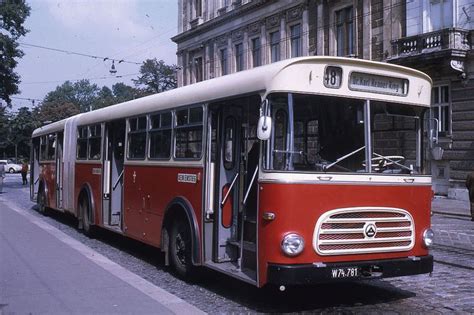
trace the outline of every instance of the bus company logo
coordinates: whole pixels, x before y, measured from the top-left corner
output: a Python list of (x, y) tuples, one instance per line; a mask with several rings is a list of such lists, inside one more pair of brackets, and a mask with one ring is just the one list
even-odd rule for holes
[(377, 227), (376, 227), (375, 223), (369, 222), (365, 225), (364, 229), (364, 233), (367, 238), (372, 238), (376, 235), (377, 231)]
[(178, 173), (177, 177), (177, 181), (183, 183), (193, 183), (193, 184), (197, 183), (197, 175), (195, 174), (188, 174)]

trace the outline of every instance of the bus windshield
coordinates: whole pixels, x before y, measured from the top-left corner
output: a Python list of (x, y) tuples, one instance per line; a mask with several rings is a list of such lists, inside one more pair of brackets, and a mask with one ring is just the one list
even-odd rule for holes
[[(272, 138), (266, 142), (264, 164), (265, 170), (283, 171), (337, 173), (341, 172), (350, 173), (413, 174), (422, 174), (422, 125), (424, 110), (418, 107), (375, 101), (366, 104), (365, 100), (315, 95), (287, 94), (281, 93), (269, 97), (273, 122)], [(367, 164), (367, 156), (371, 157)], [(367, 105), (368, 111), (364, 112)]]

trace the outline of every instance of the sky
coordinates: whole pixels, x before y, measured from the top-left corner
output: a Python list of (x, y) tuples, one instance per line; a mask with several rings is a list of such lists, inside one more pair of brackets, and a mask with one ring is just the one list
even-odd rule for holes
[[(133, 63), (140, 63), (147, 59), (155, 58), (164, 60), (168, 64), (176, 64), (176, 45), (169, 39), (177, 33), (177, 0), (27, 0), (32, 12), (24, 23), (29, 33), (19, 39), (20, 47), (25, 54), (19, 61), (16, 71), (21, 76), (20, 93), (12, 97), (14, 111), (21, 107), (32, 106), (32, 98), (38, 105), (38, 100), (42, 100), (48, 92), (53, 90), (67, 80), (87, 79), (101, 87), (105, 85), (110, 87), (118, 81), (133, 85), (131, 79), (137, 77), (140, 65)], [(102, 58), (92, 58), (31, 46), (38, 46), (100, 57)], [(109, 73), (113, 62), (104, 58), (131, 61), (114, 64), (117, 71), (115, 76)]]

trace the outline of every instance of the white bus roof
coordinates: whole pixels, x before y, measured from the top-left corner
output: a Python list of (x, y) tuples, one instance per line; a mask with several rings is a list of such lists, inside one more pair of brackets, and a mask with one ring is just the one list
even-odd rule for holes
[[(426, 107), (430, 107), (431, 87), (432, 81), (426, 74), (413, 69), (391, 64), (360, 59), (322, 56), (314, 56), (289, 59), (259, 67), (204, 81), (172, 90), (129, 101), (104, 108), (81, 114), (77, 121), (77, 125), (86, 125), (154, 112), (177, 107), (210, 102), (224, 99), (258, 93), (263, 96), (276, 92), (287, 92), (339, 96), (345, 96), (353, 98), (385, 101)], [(368, 74), (410, 80), (407, 94), (403, 96), (351, 90), (348, 85), (349, 76), (352, 72), (356, 72)], [(324, 72), (327, 66), (342, 66), (342, 83), (339, 89), (329, 88), (324, 85)], [(67, 119), (36, 129), (32, 136), (38, 136), (62, 130)]]

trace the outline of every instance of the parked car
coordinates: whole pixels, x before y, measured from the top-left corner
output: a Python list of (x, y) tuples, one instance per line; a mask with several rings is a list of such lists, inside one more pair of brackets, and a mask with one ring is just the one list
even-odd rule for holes
[(5, 169), (5, 172), (14, 173), (16, 173), (21, 172), (22, 166), (23, 165), (15, 163), (11, 160), (0, 160), (0, 164), (3, 164)]

